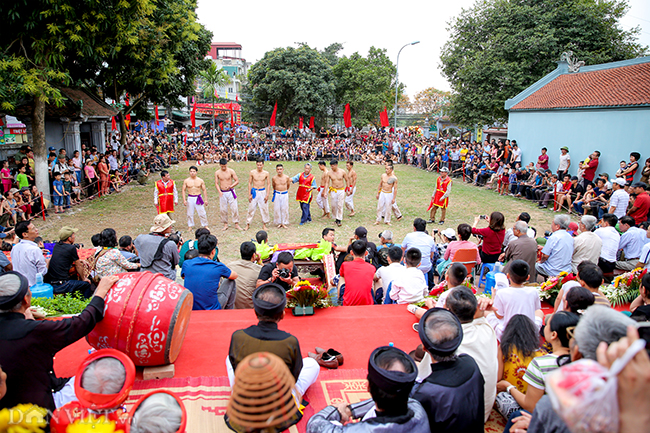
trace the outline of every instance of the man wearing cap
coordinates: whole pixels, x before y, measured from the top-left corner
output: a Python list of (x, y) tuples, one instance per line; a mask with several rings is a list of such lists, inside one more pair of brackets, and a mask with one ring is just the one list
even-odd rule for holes
[(449, 171), (446, 167), (442, 167), (441, 173), (436, 182), (436, 189), (432, 197), (432, 199), (428, 209), (430, 212), (430, 222), (435, 222), (435, 216), (438, 208), (441, 208), (441, 219), (439, 223), (440, 225), (444, 224), (447, 209), (449, 202), (449, 198), (451, 191), (451, 187), (452, 183), (451, 179), (448, 175)]
[(0, 408), (9, 408), (19, 404), (33, 404), (51, 411), (75, 399), (72, 382), (67, 378), (57, 378), (53, 371), (54, 354), (82, 338), (92, 331), (96, 323), (102, 320), (104, 311), (104, 299), (108, 291), (117, 280), (117, 276), (106, 277), (101, 280), (88, 306), (77, 316), (55, 321), (34, 321), (30, 309), (32, 297), (27, 279), (17, 272), (11, 272), (0, 276), (0, 364), (7, 375), (7, 393), (0, 401)]
[[(70, 293), (77, 291), (81, 292), (88, 299), (92, 294), (92, 290), (90, 282), (85, 273), (84, 267), (78, 255), (77, 247), (74, 245), (77, 229), (70, 226), (64, 226), (59, 231), (59, 241), (55, 244), (49, 264), (48, 271), (45, 280), (50, 283), (53, 287), (55, 294)], [(79, 279), (72, 279), (70, 273), (71, 266), (75, 268)]]
[[(394, 347), (386, 346), (375, 349), (371, 355), (368, 364), (368, 388), (372, 398), (351, 404), (345, 402), (328, 406), (311, 417), (307, 425), (306, 433), (365, 433), (374, 432), (413, 433), (430, 433), (430, 428), (427, 415), (420, 403), (409, 396), (415, 382), (417, 371), (414, 361), (403, 351)], [(347, 423), (351, 420), (359, 420), (361, 422)]]
[(270, 352), (280, 357), (285, 362), (296, 381), (296, 389), (302, 397), (309, 387), (317, 380), (320, 369), (318, 362), (310, 357), (302, 358), (298, 339), (294, 336), (278, 329), (278, 323), (284, 318), (286, 303), (286, 293), (282, 287), (274, 283), (268, 283), (258, 287), (253, 294), (253, 304), (258, 323), (247, 328), (235, 331), (232, 335), (228, 355), (226, 362), (228, 376), (231, 387), (234, 383), (234, 372), (240, 362), (248, 355), (258, 352)]
[(42, 251), (34, 241), (39, 235), (38, 229), (30, 221), (21, 221), (16, 225), (15, 232), (16, 235), (21, 241), (13, 247), (11, 253), (11, 257), (14, 270), (26, 277), (30, 288), (36, 281), (36, 274), (40, 273), (44, 276), (47, 272), (47, 263)]
[(564, 175), (568, 173), (569, 168), (571, 164), (569, 152), (569, 149), (566, 145), (559, 149), (561, 150), (561, 154), (559, 158), (559, 163), (557, 173), (559, 179), (563, 179)]
[(629, 210), (627, 214), (632, 217), (637, 225), (647, 220), (650, 207), (650, 197), (647, 191), (648, 185), (642, 182), (637, 182), (631, 185), (631, 190), (637, 195), (632, 207)]
[(179, 262), (179, 254), (176, 244), (166, 237), (173, 231), (173, 222), (166, 213), (158, 215), (154, 219), (154, 225), (150, 228), (151, 233), (147, 234), (141, 234), (135, 239), (134, 244), (140, 256), (141, 270), (161, 274), (174, 282), (176, 278), (176, 267)]
[(431, 356), (431, 374), (413, 388), (412, 397), (420, 402), (428, 416), (431, 432), (479, 433), (484, 431), (484, 379), (475, 360), (467, 354), (457, 354), (457, 350), (463, 340), (463, 329), (458, 318), (448, 310), (434, 307), (428, 310), (420, 319), (418, 332), (425, 351)]
[(615, 214), (619, 219), (626, 215), (630, 199), (629, 193), (625, 190), (625, 180), (622, 178), (616, 178), (613, 182), (613, 192), (610, 198), (609, 203), (609, 209), (607, 213)]

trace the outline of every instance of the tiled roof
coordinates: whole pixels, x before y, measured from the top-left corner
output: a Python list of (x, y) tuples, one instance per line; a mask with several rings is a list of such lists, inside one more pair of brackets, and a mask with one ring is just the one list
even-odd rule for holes
[(562, 74), (511, 108), (511, 110), (540, 110), (597, 107), (612, 107), (650, 105), (650, 62), (601, 70)]
[[(111, 106), (107, 104), (98, 97), (85, 90), (69, 88), (59, 88), (65, 99), (63, 104), (59, 107), (54, 104), (46, 104), (45, 111), (46, 118), (50, 118), (67, 117), (71, 119), (79, 118), (82, 115), (89, 117), (101, 117), (110, 118), (118, 113)], [(32, 105), (31, 101), (17, 107), (16, 111), (16, 115), (22, 117), (31, 117)], [(78, 103), (82, 100), (82, 104)]]

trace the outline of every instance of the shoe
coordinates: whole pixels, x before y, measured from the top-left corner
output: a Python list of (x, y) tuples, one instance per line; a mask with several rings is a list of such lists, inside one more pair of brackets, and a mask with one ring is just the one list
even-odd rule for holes
[(338, 363), (339, 366), (343, 365), (344, 361), (343, 355), (339, 352), (334, 349), (331, 348), (326, 351), (320, 347), (316, 347), (315, 349), (316, 353), (320, 355), (323, 354), (328, 354), (335, 357), (337, 359)]
[(430, 220), (427, 221), (428, 225), (429, 224), (435, 223), (435, 221), (430, 219)]
[(419, 323), (414, 323), (412, 326), (412, 327), (415, 332), (419, 332)]
[(316, 360), (320, 366), (330, 369), (337, 369), (339, 365), (337, 358), (333, 356), (326, 352), (320, 354), (316, 354), (309, 351), (308, 356)]
[(444, 220), (441, 220), (441, 222), (440, 220), (438, 224), (440, 225), (443, 225), (445, 221)]

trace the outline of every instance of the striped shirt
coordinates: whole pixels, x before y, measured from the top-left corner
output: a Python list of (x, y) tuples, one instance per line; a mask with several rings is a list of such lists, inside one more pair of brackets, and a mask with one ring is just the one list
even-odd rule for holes
[(529, 385), (544, 391), (546, 386), (545, 385), (547, 375), (559, 367), (557, 361), (558, 356), (554, 354), (547, 354), (534, 358), (530, 363), (527, 368), (523, 378)]

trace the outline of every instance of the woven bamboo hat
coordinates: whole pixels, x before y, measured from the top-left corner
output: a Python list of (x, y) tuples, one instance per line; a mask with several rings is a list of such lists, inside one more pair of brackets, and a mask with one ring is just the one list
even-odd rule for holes
[(284, 361), (276, 355), (268, 352), (261, 352), (249, 355), (240, 362), (235, 371), (235, 381), (227, 408), (227, 414), (230, 424), (238, 431), (256, 431), (263, 430), (268, 432), (285, 430), (288, 426), (294, 424), (300, 416), (292, 391), (295, 385), (295, 381)]

